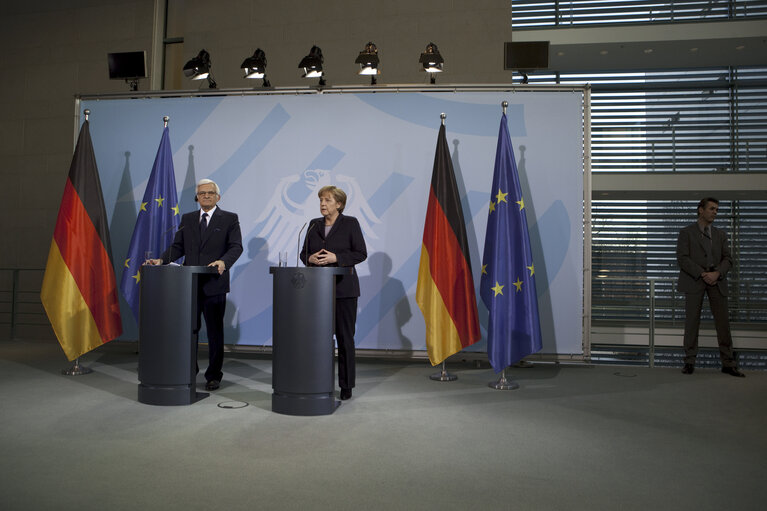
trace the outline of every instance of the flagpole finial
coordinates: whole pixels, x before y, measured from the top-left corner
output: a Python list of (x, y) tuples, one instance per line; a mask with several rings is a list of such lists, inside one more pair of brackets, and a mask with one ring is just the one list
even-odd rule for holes
[(85, 121), (87, 121), (89, 120), (90, 110), (91, 109), (85, 109), (84, 112)]
[(169, 120), (169, 116), (164, 116), (163, 119), (164, 124), (164, 128), (167, 128)]
[(446, 114), (445, 113), (441, 113), (440, 116), (442, 126), (443, 125), (445, 125)]
[(505, 114), (508, 106), (508, 102), (507, 101), (503, 101), (501, 104), (502, 106), (504, 116)]

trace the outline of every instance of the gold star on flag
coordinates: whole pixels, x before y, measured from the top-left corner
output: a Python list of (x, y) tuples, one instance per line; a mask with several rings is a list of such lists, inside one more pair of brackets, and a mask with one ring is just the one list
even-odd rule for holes
[(159, 207), (162, 207), (163, 205), (164, 198), (160, 197), (155, 199), (154, 199), (158, 204)]
[(179, 208), (178, 203), (177, 205), (171, 208), (174, 212), (174, 216), (176, 216), (180, 214), (179, 212)]
[(136, 284), (138, 284), (140, 280), (140, 273), (138, 270), (137, 273), (131, 277), (134, 278), (136, 280)]
[(147, 202), (142, 202), (140, 206), (140, 211), (147, 211), (146, 208)]
[(533, 276), (534, 274), (534, 264), (531, 264), (531, 266), (527, 266), (527, 270), (528, 268), (530, 271), (530, 276)]
[(486, 275), (487, 275), (487, 265), (482, 265), (481, 272), (481, 274)]
[(506, 195), (507, 197), (508, 193), (503, 193), (499, 188), (499, 191), (497, 195), (496, 196), (498, 202), (500, 205), (500, 202), (508, 202), (506, 199)]
[(500, 295), (504, 294), (502, 292), (503, 287), (506, 287), (502, 285), (500, 285), (496, 280), (496, 284), (495, 287), (490, 288), (495, 292), (494, 296)]
[(519, 280), (519, 277), (516, 282), (512, 283), (515, 285), (516, 289), (517, 292), (521, 291), (521, 289), (523, 282)]
[(496, 211), (495, 210), (495, 202), (491, 201), (489, 206), (490, 212)]
[(521, 211), (524, 207), (524, 202), (523, 198), (520, 198), (520, 200), (515, 202), (518, 204), (519, 204), (519, 210)]
[(126, 258), (124, 265), (126, 268), (129, 267), (130, 258), (128, 258), (127, 260)]

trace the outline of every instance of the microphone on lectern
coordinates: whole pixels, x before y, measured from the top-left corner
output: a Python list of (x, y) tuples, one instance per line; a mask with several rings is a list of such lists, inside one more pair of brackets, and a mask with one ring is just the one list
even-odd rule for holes
[(298, 235), (297, 244), (297, 256), (296, 267), (298, 267), (299, 258), (300, 254), (300, 242), (301, 234), (306, 226), (308, 222), (305, 222), (301, 228)]
[(311, 223), (311, 224), (307, 230), (307, 235), (306, 233), (307, 240), (305, 250), (305, 256), (306, 264), (304, 265), (308, 266), (308, 248), (309, 242), (308, 237), (310, 232), (315, 225), (315, 223)]

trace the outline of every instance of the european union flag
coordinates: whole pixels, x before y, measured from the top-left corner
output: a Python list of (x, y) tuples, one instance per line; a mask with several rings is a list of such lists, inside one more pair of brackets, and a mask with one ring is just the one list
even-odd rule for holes
[(169, 129), (165, 127), (148, 182), (140, 206), (135, 226), (125, 261), (121, 284), (122, 293), (129, 305), (137, 322), (139, 311), (140, 268), (146, 258), (159, 258), (162, 253), (172, 242), (181, 218), (179, 210), (177, 191), (169, 135)]
[(541, 350), (542, 345), (533, 262), (524, 201), (507, 125), (507, 118), (504, 112), (501, 120), (490, 200), (480, 285), (480, 296), (489, 311), (487, 351), (489, 360), (496, 374), (530, 354)]

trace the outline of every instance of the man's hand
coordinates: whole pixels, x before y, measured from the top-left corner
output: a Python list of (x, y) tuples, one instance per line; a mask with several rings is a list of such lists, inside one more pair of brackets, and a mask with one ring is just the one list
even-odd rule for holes
[(720, 271), (713, 271), (711, 272), (703, 272), (701, 275), (705, 283), (709, 285), (714, 285), (718, 282), (720, 275)]
[(225, 263), (221, 260), (216, 260), (208, 265), (208, 267), (216, 267), (218, 271), (219, 275), (220, 275), (226, 270)]
[(143, 263), (146, 265), (161, 265), (162, 263), (162, 259), (148, 259)]

